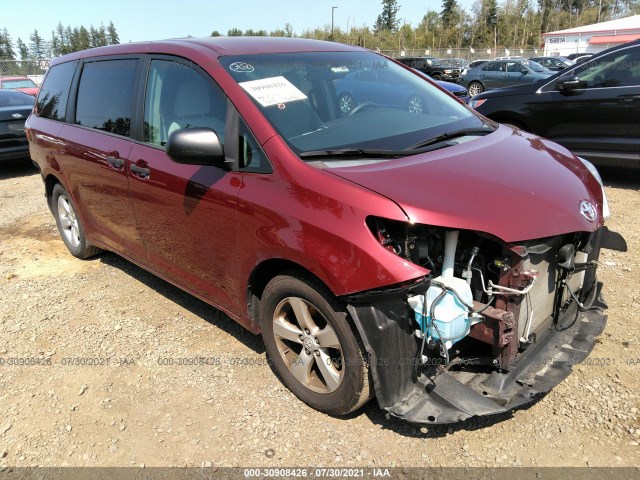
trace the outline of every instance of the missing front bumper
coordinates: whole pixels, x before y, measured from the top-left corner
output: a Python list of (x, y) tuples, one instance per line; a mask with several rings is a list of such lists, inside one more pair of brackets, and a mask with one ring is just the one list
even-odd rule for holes
[(440, 365), (425, 369), (418, 364), (419, 346), (412, 334), (405, 301), (398, 298), (374, 303), (350, 305), (349, 310), (359, 330), (369, 354), (376, 395), (380, 406), (392, 415), (410, 422), (420, 424), (455, 423), (472, 417), (503, 413), (530, 402), (540, 395), (549, 391), (569, 375), (574, 365), (583, 361), (590, 353), (606, 323), (605, 306), (601, 299), (601, 284), (597, 282), (591, 294), (597, 299), (587, 311), (578, 311), (574, 303), (562, 314), (560, 321), (534, 344), (521, 354), (508, 372), (445, 371)]

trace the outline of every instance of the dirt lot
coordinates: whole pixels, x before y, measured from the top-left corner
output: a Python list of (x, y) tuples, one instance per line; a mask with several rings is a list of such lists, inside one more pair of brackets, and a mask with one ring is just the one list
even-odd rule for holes
[[(528, 408), (493, 419), (471, 420), (455, 426), (420, 428), (385, 417), (373, 400), (359, 413), (341, 420), (314, 411), (296, 399), (276, 378), (267, 365), (261, 339), (245, 331), (226, 316), (115, 255), (108, 253), (86, 262), (68, 255), (46, 206), (39, 174), (27, 163), (0, 164), (0, 360), (0, 465), (23, 466), (174, 466), (495, 466), (640, 466), (640, 322), (638, 316), (640, 309), (640, 176), (620, 171), (605, 171), (605, 181), (613, 214), (609, 227), (624, 234), (630, 248), (627, 254), (605, 251), (600, 271), (610, 309), (608, 325), (590, 358), (550, 394)], [(195, 366), (176, 365), (181, 358), (207, 357), (210, 364)]]

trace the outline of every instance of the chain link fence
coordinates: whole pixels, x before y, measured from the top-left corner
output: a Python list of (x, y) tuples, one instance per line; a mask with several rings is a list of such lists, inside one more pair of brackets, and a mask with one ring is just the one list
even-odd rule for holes
[(24, 61), (4, 60), (0, 60), (0, 78), (18, 76), (31, 78), (39, 87), (49, 66), (49, 60), (32, 60)]
[(504, 48), (501, 47), (497, 49), (485, 48), (477, 48), (473, 49), (467, 48), (418, 49), (396, 50), (382, 50), (381, 53), (392, 58), (429, 56), (442, 59), (455, 58), (460, 58), (469, 61), (484, 59), (490, 59), (507, 56), (529, 58), (535, 56), (541, 56), (544, 51), (536, 49)]

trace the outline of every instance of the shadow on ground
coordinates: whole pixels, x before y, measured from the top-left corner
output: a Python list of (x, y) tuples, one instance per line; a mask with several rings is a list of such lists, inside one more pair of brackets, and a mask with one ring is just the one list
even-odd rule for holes
[(29, 158), (21, 158), (23, 159), (0, 160), (0, 179), (5, 179), (22, 177), (34, 175), (38, 174), (38, 169), (33, 164)]
[(116, 268), (137, 280), (166, 298), (234, 337), (256, 353), (261, 355), (265, 350), (261, 337), (250, 332), (236, 322), (221, 311), (175, 286), (119, 256), (112, 253), (103, 253), (100, 258), (101, 262), (111, 267)]

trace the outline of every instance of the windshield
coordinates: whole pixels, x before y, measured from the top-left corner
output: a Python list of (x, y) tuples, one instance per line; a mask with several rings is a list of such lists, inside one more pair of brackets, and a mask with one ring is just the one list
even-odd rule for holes
[(540, 64), (534, 61), (523, 61), (522, 63), (526, 65), (528, 67), (535, 72), (546, 72), (546, 69)]
[(2, 84), (3, 88), (11, 89), (24, 88), (33, 88), (38, 86), (31, 80), (29, 79), (18, 79), (14, 80), (2, 80)]
[(463, 130), (486, 127), (481, 119), (460, 103), (424, 79), (383, 56), (370, 52), (305, 52), (250, 55), (223, 57), (221, 63), (249, 96), (293, 150), (299, 155), (305, 152), (366, 149), (403, 150), (440, 135)]

